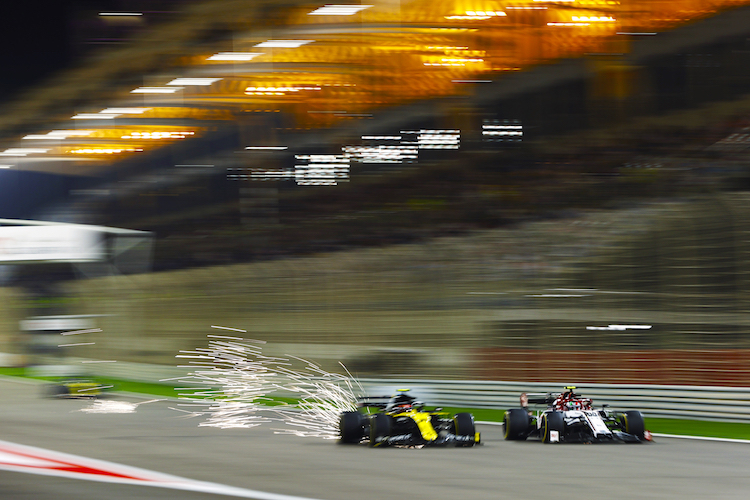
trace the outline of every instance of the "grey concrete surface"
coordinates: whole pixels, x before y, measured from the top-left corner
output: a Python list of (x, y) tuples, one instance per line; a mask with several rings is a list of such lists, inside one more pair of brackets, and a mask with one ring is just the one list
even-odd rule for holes
[[(175, 402), (158, 402), (139, 406), (135, 414), (93, 414), (77, 411), (92, 403), (79, 400), (53, 400), (40, 397), (38, 387), (0, 379), (0, 439), (201, 480), (267, 492), (327, 500), (399, 498), (462, 499), (515, 498), (541, 498), (582, 495), (609, 498), (702, 498), (745, 499), (750, 488), (746, 462), (750, 449), (746, 444), (694, 441), (662, 438), (648, 445), (544, 445), (536, 441), (504, 442), (500, 426), (481, 426), (484, 444), (476, 448), (426, 449), (371, 449), (365, 446), (342, 446), (330, 441), (275, 435), (271, 427), (225, 430), (198, 426), (200, 419), (186, 419), (170, 408)], [(66, 479), (0, 471), (0, 499), (45, 499), (214, 498), (228, 498), (214, 495)]]

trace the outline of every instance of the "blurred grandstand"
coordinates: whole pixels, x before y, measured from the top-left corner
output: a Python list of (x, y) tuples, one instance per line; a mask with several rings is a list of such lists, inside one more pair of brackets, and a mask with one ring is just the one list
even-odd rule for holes
[[(393, 359), (423, 374), (526, 380), (571, 375), (569, 360), (582, 367), (576, 380), (734, 384), (750, 382), (750, 372), (739, 372), (719, 354), (711, 375), (651, 358), (653, 350), (683, 349), (668, 359), (687, 359), (685, 351), (731, 349), (735, 357), (746, 348), (744, 306), (750, 285), (743, 257), (750, 248), (744, 229), (750, 136), (750, 10), (748, 1), (386, 1), (340, 6), (254, 0), (186, 2), (184, 12), (158, 24), (136, 24), (123, 47), (95, 52), (86, 61), (5, 105), (0, 121), (4, 173), (18, 175), (18, 185), (0, 187), (7, 194), (43, 177), (58, 182), (43, 205), (28, 207), (19, 217), (114, 226), (155, 232), (155, 269), (159, 271), (232, 265), (171, 275), (162, 283), (72, 284), (89, 313), (116, 302), (110, 331), (141, 333), (140, 348), (111, 344), (118, 357), (144, 362), (162, 362), (169, 348), (197, 341), (193, 324), (207, 324), (220, 311), (224, 321), (251, 322), (253, 334), (281, 345), (358, 345), (341, 353), (365, 373), (394, 373)], [(589, 325), (598, 321), (660, 325), (659, 335), (599, 334), (600, 343), (592, 346)], [(553, 348), (566, 353), (565, 367), (538, 373), (539, 353)], [(236, 264), (348, 250), (327, 260), (317, 256), (237, 268)], [(637, 369), (611, 365), (622, 349), (635, 353)], [(548, 288), (618, 292), (618, 301), (603, 293), (539, 293)], [(573, 231), (594, 221), (607, 231)], [(580, 295), (581, 301), (561, 304), (556, 295)], [(181, 299), (166, 308), (166, 289)], [(395, 245), (382, 251), (350, 250)], [(361, 312), (345, 319), (340, 310)], [(148, 301), (162, 300), (156, 311)]]

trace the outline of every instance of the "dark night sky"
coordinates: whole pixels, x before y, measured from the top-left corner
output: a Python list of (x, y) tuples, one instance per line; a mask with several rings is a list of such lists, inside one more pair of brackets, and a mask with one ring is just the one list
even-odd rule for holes
[[(2, 60), (0, 67), (0, 106), (13, 100), (25, 87), (39, 83), (74, 62), (82, 53), (81, 47), (76, 46), (75, 26), (77, 20), (87, 12), (95, 13), (99, 8), (106, 10), (119, 2), (106, 0), (60, 0), (56, 1), (6, 0), (2, 8), (3, 26), (0, 30), (0, 41), (2, 49)], [(65, 196), (70, 189), (76, 187), (81, 180), (47, 174), (1, 169), (0, 174), (0, 218), (29, 218), (42, 207), (44, 202)]]
[(5, 0), (1, 10), (3, 25), (0, 31), (0, 40), (2, 48), (2, 65), (0, 69), (0, 101), (12, 99), (14, 94), (24, 87), (38, 82), (73, 63), (76, 57), (80, 57), (85, 49), (80, 42), (82, 38), (81, 27), (88, 17), (95, 22), (97, 10), (120, 10), (117, 5), (128, 2), (113, 0)]
[(16, 0), (15, 2), (5, 2), (3, 9), (4, 25), (1, 36), (3, 50), (2, 77), (0, 84), (3, 100), (10, 98), (9, 94), (26, 85), (33, 83), (68, 64), (71, 56), (67, 12), (71, 2), (45, 2)]

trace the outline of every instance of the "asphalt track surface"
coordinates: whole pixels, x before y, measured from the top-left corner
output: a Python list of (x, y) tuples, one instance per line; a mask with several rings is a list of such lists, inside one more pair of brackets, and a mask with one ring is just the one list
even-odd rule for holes
[[(274, 434), (270, 426), (250, 429), (220, 429), (197, 426), (201, 420), (184, 418), (170, 407), (174, 402), (159, 402), (140, 405), (134, 414), (94, 414), (77, 411), (92, 403), (80, 400), (54, 400), (40, 397), (39, 387), (0, 379), (0, 440), (98, 459), (198, 480), (265, 492), (325, 500), (369, 500), (391, 498), (459, 499), (585, 497), (622, 499), (677, 498), (747, 499), (750, 494), (748, 470), (749, 444), (662, 438), (647, 444), (571, 445), (544, 445), (536, 441), (504, 442), (501, 426), (480, 426), (484, 445), (472, 448), (420, 449), (371, 449), (365, 446), (343, 446), (331, 441)], [(229, 496), (132, 485), (114, 484), (5, 471), (0, 471), (0, 499), (74, 500), (163, 499), (225, 499)]]

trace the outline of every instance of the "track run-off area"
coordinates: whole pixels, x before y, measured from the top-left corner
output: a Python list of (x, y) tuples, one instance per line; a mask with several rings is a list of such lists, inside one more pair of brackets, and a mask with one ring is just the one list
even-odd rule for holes
[[(334, 441), (275, 434), (273, 423), (249, 429), (222, 429), (198, 426), (202, 420), (173, 411), (174, 401), (156, 401), (138, 405), (133, 413), (89, 413), (80, 411), (92, 405), (91, 401), (44, 398), (39, 386), (0, 379), (2, 402), (0, 417), (0, 463), (0, 499), (58, 500), (65, 497), (83, 500), (147, 498), (152, 499), (212, 499), (227, 498), (349, 500), (369, 500), (398, 497), (441, 499), (544, 498), (574, 495), (614, 498), (694, 498), (747, 499), (750, 486), (747, 465), (750, 449), (748, 443), (656, 437), (653, 443), (593, 445), (544, 445), (537, 441), (504, 442), (501, 426), (478, 424), (484, 444), (473, 448), (371, 449), (366, 446), (344, 446)], [(80, 467), (105, 471), (88, 475), (90, 479), (77, 479), (67, 473)], [(111, 395), (111, 399), (128, 401), (128, 396)]]

